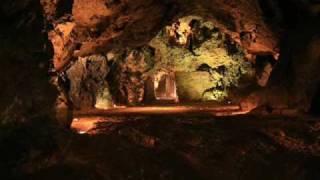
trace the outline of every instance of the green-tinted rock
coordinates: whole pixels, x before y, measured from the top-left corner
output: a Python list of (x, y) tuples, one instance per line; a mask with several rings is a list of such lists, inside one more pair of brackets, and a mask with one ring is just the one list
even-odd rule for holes
[(226, 93), (223, 91), (219, 90), (215, 90), (215, 85), (217, 84), (217, 80), (212, 78), (210, 74), (206, 72), (177, 72), (176, 75), (177, 87), (178, 95), (180, 100), (189, 101), (215, 100), (220, 100), (224, 97)]

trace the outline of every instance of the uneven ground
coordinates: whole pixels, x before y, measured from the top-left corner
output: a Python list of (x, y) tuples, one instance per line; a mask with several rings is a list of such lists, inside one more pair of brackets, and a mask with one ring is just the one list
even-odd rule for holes
[[(22, 165), (21, 170), (30, 174), (30, 179), (61, 179), (91, 179), (95, 180), (102, 179), (163, 179), (167, 180), (190, 179), (194, 180), (203, 179), (291, 179), (320, 179), (320, 122), (315, 119), (306, 120), (306, 119), (279, 117), (261, 117), (249, 116), (222, 118), (202, 117), (174, 117), (170, 116), (150, 117), (120, 117), (108, 118), (106, 122), (100, 124), (94, 135), (82, 135), (66, 132), (58, 134), (50, 139), (44, 139), (45, 136), (38, 137), (34, 136), (33, 143), (45, 142), (46, 146), (56, 147), (52, 153), (40, 153), (36, 151), (32, 151), (35, 158)], [(18, 133), (23, 137), (28, 130)]]

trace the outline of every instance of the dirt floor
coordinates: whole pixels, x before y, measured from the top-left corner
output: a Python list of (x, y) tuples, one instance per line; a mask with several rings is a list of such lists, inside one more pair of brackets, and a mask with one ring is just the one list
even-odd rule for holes
[[(102, 179), (111, 180), (131, 179), (138, 180), (183, 180), (188, 179), (193, 180), (232, 179), (264, 179), (268, 180), (273, 179), (291, 180), (300, 179), (320, 179), (320, 121), (315, 119), (299, 118), (246, 116), (213, 118), (214, 117), (175, 117), (170, 115), (164, 116), (157, 115), (144, 117), (110, 117), (105, 119), (106, 121), (98, 125), (93, 134), (81, 134), (65, 131), (48, 140), (43, 137), (50, 150), (45, 153), (34, 150), (31, 154), (31, 160), (25, 162), (18, 168), (25, 173), (22, 179), (43, 180), (65, 180), (98, 180)], [(40, 142), (39, 137), (31, 140)], [(44, 135), (52, 132), (45, 131)], [(55, 146), (49, 146), (55, 142)]]

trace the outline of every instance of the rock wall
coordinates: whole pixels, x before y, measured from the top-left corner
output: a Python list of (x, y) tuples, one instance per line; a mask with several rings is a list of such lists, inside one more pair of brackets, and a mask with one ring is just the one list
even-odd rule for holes
[[(245, 49), (247, 59), (255, 60), (256, 55), (263, 56), (267, 56), (271, 55), (275, 59), (279, 59), (280, 45), (279, 41), (282, 34), (286, 32), (286, 28), (290, 28), (299, 22), (319, 14), (317, 2), (308, 2), (300, 0), (284, 2), (277, 0), (259, 1), (261, 0), (234, 0), (230, 1), (214, 0), (187, 1), (179, 0), (154, 1), (150, 0), (126, 1), (120, 1), (98, 0), (91, 1), (85, 0), (74, 0), (72, 7), (72, 11), (68, 10), (64, 16), (52, 15), (53, 11), (58, 8), (57, 1), (47, 1), (46, 6), (47, 17), (55, 17), (53, 18), (47, 18), (54, 27), (51, 38), (55, 48), (54, 66), (57, 71), (63, 71), (66, 66), (71, 62), (81, 56), (86, 56), (91, 54), (106, 53), (112, 49), (127, 47), (135, 48), (144, 45), (151, 40), (163, 26), (183, 16), (191, 14), (201, 16), (213, 22), (224, 33), (228, 35), (231, 40)], [(72, 30), (66, 32), (61, 29), (61, 25), (72, 24)], [(266, 86), (265, 77), (261, 85)], [(271, 66), (267, 73), (270, 74)]]
[[(124, 46), (139, 47), (153, 38), (162, 27), (180, 17), (190, 14), (201, 15), (213, 21), (236, 42), (247, 50), (249, 54), (271, 54), (276, 56), (280, 47), (278, 36), (287, 32), (287, 28), (296, 26), (298, 21), (302, 22), (312, 18), (318, 18), (319, 14), (319, 5), (318, 1), (290, 0), (285, 2), (280, 0), (259, 1), (255, 0), (232, 0), (228, 1), (220, 0), (167, 0), (163, 1), (147, 0), (137, 0), (133, 1), (125, 0), (76, 0), (72, 1), (66, 0), (2, 0), (0, 8), (1, 39), (0, 54), (0, 74), (0, 95), (1, 99), (0, 108), (1, 114), (9, 119), (27, 119), (38, 114), (47, 114), (51, 112), (57, 95), (56, 90), (50, 85), (47, 74), (48, 60), (53, 56), (56, 71), (62, 70), (73, 61), (77, 60), (79, 56), (86, 56), (91, 54), (106, 53), (111, 49)], [(288, 69), (298, 77), (306, 71), (295, 71)], [(276, 16), (266, 14), (268, 5)], [(47, 42), (49, 33), (52, 44)], [(64, 25), (73, 25), (64, 29)], [(319, 18), (312, 22), (319, 23)], [(311, 53), (316, 50), (306, 50)], [(301, 60), (306, 56), (301, 55)], [(316, 44), (317, 40), (311, 41)], [(302, 30), (300, 34), (306, 33)], [(311, 66), (307, 65), (306, 70)]]
[[(289, 87), (283, 92), (278, 95), (287, 94), (288, 98), (284, 102), (288, 104), (292, 107), (298, 107), (305, 111), (309, 110), (312, 99), (314, 99), (319, 88), (320, 81), (318, 73), (318, 69), (320, 66), (320, 24), (318, 18), (313, 18), (301, 23), (295, 28), (289, 31), (288, 35), (282, 40), (282, 52), (279, 63), (271, 77), (270, 87), (279, 87)], [(269, 92), (270, 96), (275, 96), (275, 93)], [(273, 100), (269, 100), (272, 105)]]
[[(263, 14), (257, 1), (253, 0), (230, 1), (214, 0), (189, 1), (177, 0), (158, 1), (146, 0), (128, 1), (90, 0), (75, 0), (73, 5), (72, 12), (70, 22), (76, 24), (72, 30), (73, 38), (66, 40), (63, 44), (63, 48), (56, 52), (54, 61), (59, 61), (59, 65), (55, 66), (57, 70), (61, 69), (72, 60), (72, 57), (83, 56), (98, 53), (104, 53), (112, 49), (125, 46), (132, 47), (138, 47), (145, 44), (149, 41), (168, 23), (182, 16), (190, 14), (199, 15), (211, 20), (235, 41), (245, 48), (249, 54), (271, 54), (276, 56), (279, 50), (278, 37), (265, 22)], [(54, 8), (55, 3), (49, 0), (45, 6)], [(56, 29), (59, 25), (59, 18), (52, 23)], [(52, 13), (47, 13), (50, 18)], [(53, 5), (49, 6), (50, 2)]]
[[(109, 86), (106, 78), (110, 70), (107, 63), (107, 57), (100, 55), (87, 56), (89, 57), (80, 58), (66, 71), (68, 80), (70, 84), (70, 88), (68, 91), (68, 95), (73, 105), (73, 109), (89, 109), (95, 107), (98, 102), (98, 107), (106, 106), (102, 108), (107, 108), (108, 106), (112, 106), (112, 100), (109, 96), (102, 99), (104, 93), (107, 96), (109, 90)], [(100, 102), (105, 101), (107, 102)]]
[(114, 94), (118, 100), (118, 102), (126, 104), (133, 105), (141, 104), (145, 95), (145, 84), (148, 77), (148, 71), (150, 71), (154, 63), (154, 59), (151, 54), (152, 54), (151, 49), (146, 47), (139, 49), (128, 49), (122, 52), (118, 58), (115, 63), (115, 69), (113, 70), (114, 80), (113, 79)]
[(1, 19), (0, 22), (1, 29), (0, 30), (0, 89), (0, 124), (12, 122), (22, 122), (50, 115), (53, 117), (55, 100), (57, 95), (56, 89), (50, 85), (48, 76), (49, 60), (53, 54), (48, 41), (46, 32), (43, 32), (43, 17), (41, 4), (35, 0), (21, 0), (17, 1), (5, 0), (1, 1), (0, 12)]

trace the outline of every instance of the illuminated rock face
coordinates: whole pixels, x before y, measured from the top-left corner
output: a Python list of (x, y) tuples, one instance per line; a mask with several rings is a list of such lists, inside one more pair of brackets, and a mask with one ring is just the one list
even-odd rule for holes
[[(230, 41), (224, 33), (220, 32), (218, 28), (211, 22), (204, 19), (198, 16), (187, 16), (179, 19), (170, 26), (166, 26), (155, 38), (150, 41), (149, 45), (155, 49), (155, 64), (153, 71), (164, 69), (168, 71), (176, 73), (178, 95), (182, 101), (222, 101), (227, 98), (231, 87), (239, 88), (240, 80), (244, 75), (249, 77), (254, 69), (252, 63), (245, 58), (244, 50), (239, 46), (235, 44), (231, 44)], [(254, 83), (254, 77), (251, 75), (251, 84)]]
[[(264, 18), (256, 0), (227, 1), (217, 0), (186, 1), (182, 0), (154, 1), (148, 0), (127, 1), (92, 0), (74, 0), (71, 16), (73, 20), (65, 20), (76, 24), (75, 28), (72, 30), (73, 38), (64, 42), (63, 57), (56, 55), (58, 61), (69, 62), (73, 56), (84, 56), (89, 54), (104, 53), (111, 49), (125, 46), (134, 47), (138, 47), (145, 44), (149, 41), (168, 23), (180, 17), (191, 13), (205, 17), (215, 23), (222, 31), (230, 36), (233, 40), (246, 49), (248, 54), (269, 54), (276, 55), (278, 52), (278, 47), (277, 38), (265, 23)], [(47, 16), (53, 16), (51, 11), (57, 8), (54, 1), (47, 0), (45, 4)], [(57, 20), (52, 22), (56, 28), (61, 22)], [(62, 54), (59, 50), (57, 53)]]
[(99, 108), (107, 108), (112, 106), (112, 98), (110, 97), (109, 88), (106, 78), (110, 70), (108, 66), (106, 57), (102, 56), (94, 55), (96, 56), (91, 56), (79, 59), (73, 66), (67, 70), (67, 77), (69, 81), (70, 88), (68, 93), (71, 101), (75, 109), (88, 109), (96, 106)]
[[(259, 4), (253, 0), (248, 3), (247, 1), (235, 1), (229, 2), (216, 0), (208, 1), (204, 0), (200, 1), (184, 1), (180, 0), (158, 1), (139, 0), (137, 1), (118, 1), (96, 0), (92, 1), (84, 0), (74, 0), (71, 12), (65, 12), (73, 18), (66, 18), (62, 20), (52, 12), (59, 9), (58, 5), (60, 2), (43, 0), (42, 3), (45, 9), (49, 22), (53, 24), (54, 30), (49, 34), (54, 47), (55, 53), (53, 62), (56, 70), (63, 72), (72, 59), (76, 59), (80, 56), (86, 56), (92, 54), (107, 54), (109, 50), (120, 49), (126, 47), (137, 48), (147, 45), (149, 41), (157, 35), (160, 30), (171, 22), (175, 21), (180, 17), (191, 13), (203, 17), (207, 20), (214, 23), (222, 34), (226, 34), (231, 41), (244, 49), (244, 55), (247, 56), (258, 54), (266, 54), (277, 55), (277, 39), (270, 30), (263, 20), (262, 13), (259, 8)], [(130, 76), (126, 75), (126, 68), (116, 70), (119, 74), (119, 83), (117, 92), (115, 96), (120, 96), (120, 102), (126, 102), (130, 104), (134, 104), (142, 102), (145, 95), (144, 88), (146, 79), (143, 75), (146, 71), (140, 72), (142, 75), (134, 75), (130, 72)], [(181, 36), (179, 43), (183, 46), (189, 46), (190, 43), (187, 36)], [(194, 67), (188, 70), (194, 70), (203, 64), (192, 63)], [(221, 96), (226, 93), (219, 90), (215, 90)], [(202, 59), (207, 58), (204, 56), (210, 55), (201, 53)], [(205, 95), (209, 99), (213, 98), (209, 95)], [(183, 69), (184, 63), (180, 63)], [(210, 67), (215, 69), (215, 65)], [(221, 98), (215, 97), (213, 99), (219, 99)]]
[[(215, 82), (210, 81), (210, 74), (206, 72), (195, 72), (191, 73), (183, 72), (179, 72), (181, 73), (177, 73), (177, 83), (178, 93), (181, 100), (188, 101), (202, 101), (205, 96), (205, 91), (208, 89), (212, 88), (212, 84)], [(219, 97), (222, 98), (222, 96)]]
[(122, 49), (115, 53), (115, 57), (111, 60), (112, 66), (109, 78), (110, 85), (112, 94), (116, 102), (123, 104), (137, 105), (142, 103), (144, 100), (145, 95), (146, 97), (145, 90), (146, 82), (149, 77), (149, 72), (153, 67), (154, 63), (153, 54), (153, 50), (148, 47), (143, 47), (136, 49)]
[[(228, 1), (222, 0), (169, 0), (163, 1), (141, 0), (130, 1), (120, 0), (73, 0), (2, 0), (0, 9), (1, 22), (1, 42), (4, 42), (0, 48), (1, 66), (0, 82), (1, 86), (1, 112), (7, 111), (11, 104), (19, 105), (10, 112), (18, 112), (23, 115), (37, 111), (47, 112), (53, 105), (57, 95), (48, 82), (47, 73), (48, 60), (54, 57), (55, 68), (61, 70), (73, 60), (93, 54), (101, 54), (106, 55), (110, 49), (129, 46), (134, 48), (146, 45), (165, 26), (186, 15), (195, 14), (211, 21), (225, 34), (229, 35), (232, 40), (247, 51), (247, 57), (254, 59), (255, 54), (276, 56), (279, 50), (278, 36), (281, 36), (294, 26), (318, 30), (314, 27), (320, 21), (314, 17), (319, 14), (319, 5), (314, 1), (291, 0), (285, 2), (278, 0), (259, 1), (255, 0), (232, 0)], [(302, 47), (294, 47), (295, 51), (290, 53), (297, 58), (287, 57), (280, 57), (281, 61), (288, 59), (295, 62), (289, 69), (284, 70), (279, 67), (279, 71), (285, 74), (289, 71), (296, 77), (303, 77), (300, 79), (313, 79), (302, 90), (299, 86), (303, 83), (296, 83), (292, 88), (298, 88), (301, 93), (295, 94), (307, 94), (302, 91), (309, 91), (306, 96), (311, 97), (316, 88), (317, 76), (312, 74), (314, 67), (318, 67), (316, 63), (317, 59), (309, 54), (315, 54), (312, 49), (305, 55), (295, 55), (300, 51), (307, 51)], [(312, 38), (291, 42), (284, 45), (290, 47), (297, 43), (308, 48)], [(265, 5), (270, 5), (272, 14), (276, 14), (274, 19), (268, 17)], [(294, 37), (303, 34), (317, 34), (302, 30), (294, 33), (289, 37)], [(278, 78), (275, 84), (282, 84), (290, 80)], [(276, 94), (283, 94), (279, 91), (274, 91), (270, 94)], [(281, 47), (281, 51), (285, 53), (287, 47)], [(51, 43), (47, 43), (49, 33)], [(309, 62), (304, 65), (303, 60)], [(289, 79), (294, 82), (297, 79)], [(309, 76), (300, 75), (305, 73)], [(305, 25), (309, 19), (310, 23)], [(296, 24), (300, 21), (301, 25)], [(299, 61), (295, 60), (299, 57)]]
[(156, 100), (161, 101), (167, 101), (178, 102), (179, 100), (177, 93), (176, 80), (176, 76), (174, 72), (169, 72), (161, 71), (157, 73), (155, 73), (153, 78), (154, 88), (152, 89), (147, 89), (147, 90), (153, 91)]
[[(72, 6), (64, 15), (73, 18), (68, 18), (57, 15), (59, 5), (64, 0), (42, 0), (46, 16), (50, 23), (56, 30), (59, 26), (68, 23), (76, 24), (70, 34), (70, 38), (64, 39), (63, 43), (54, 43), (54, 39), (63, 39), (64, 35), (58, 34), (52, 37), (55, 51), (54, 61), (59, 71), (73, 59), (83, 56), (100, 53), (105, 54), (112, 49), (126, 47), (136, 48), (146, 45), (164, 26), (169, 24), (186, 15), (194, 14), (206, 18), (212, 22), (235, 43), (243, 48), (247, 59), (254, 61), (256, 55), (272, 55), (276, 60), (279, 56), (279, 36), (281, 31), (299, 20), (304, 21), (304, 17), (303, 13), (314, 16), (320, 12), (317, 4), (313, 2), (302, 1), (288, 1), (286, 5), (282, 1), (274, 0), (263, 1), (251, 0), (224, 1), (222, 0), (192, 0), (188, 1), (182, 0), (153, 1), (149, 0), (125, 1), (96, 0), (92, 1), (86, 0), (74, 0)], [(137, 84), (139, 88), (130, 88), (126, 91), (135, 92), (130, 94), (140, 94), (138, 98), (130, 95), (134, 101), (140, 101), (143, 94), (142, 86), (144, 79), (140, 77), (132, 80)], [(272, 68), (266, 66), (265, 73), (258, 78), (258, 83), (262, 86), (266, 86), (268, 77)], [(288, 11), (283, 10), (290, 6)]]
[(56, 26), (55, 29), (49, 32), (49, 38), (52, 43), (54, 49), (53, 66), (56, 69), (61, 69), (67, 65), (68, 61), (63, 60), (69, 55), (67, 54), (65, 54), (65, 49), (68, 45), (67, 46), (68, 41), (70, 43), (72, 37), (71, 32), (72, 32), (74, 27), (75, 27), (75, 23), (71, 22), (66, 22), (68, 23), (62, 23)]
[[(109, 53), (109, 63), (112, 67), (108, 80), (111, 85), (111, 92), (117, 103), (123, 103), (133, 105), (137, 105), (143, 103), (150, 103), (149, 97), (154, 100), (177, 102), (180, 95), (183, 102), (188, 101), (206, 101), (211, 100), (218, 101), (222, 101), (228, 97), (230, 87), (239, 87), (239, 81), (241, 77), (249, 74), (253, 69), (251, 62), (245, 60), (243, 49), (235, 44), (230, 44), (225, 34), (221, 33), (212, 23), (204, 20), (200, 17), (196, 16), (188, 16), (178, 20), (180, 25), (176, 25), (179, 30), (179, 35), (172, 37), (173, 26), (167, 26), (160, 31), (156, 37), (147, 44), (139, 48), (123, 48)], [(198, 31), (190, 27), (191, 22), (198, 22)], [(84, 72), (77, 71), (80, 78)], [(197, 74), (203, 74), (202, 78), (198, 78)], [(148, 82), (149, 81), (154, 84), (149, 87)], [(73, 80), (77, 80), (76, 76), (73, 76)], [(70, 68), (72, 69), (77, 63)]]

